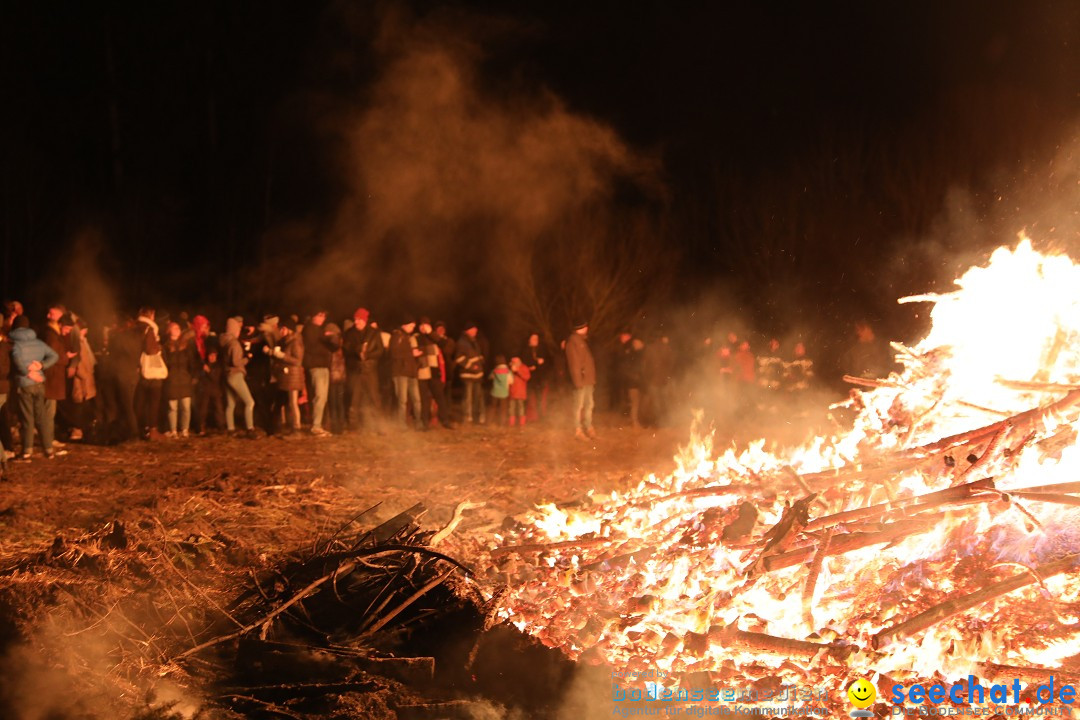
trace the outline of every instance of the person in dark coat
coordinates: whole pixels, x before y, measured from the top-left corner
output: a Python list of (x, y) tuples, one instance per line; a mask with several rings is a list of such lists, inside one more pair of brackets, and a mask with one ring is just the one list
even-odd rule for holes
[(583, 320), (574, 325), (573, 331), (565, 342), (568, 376), (573, 388), (573, 406), (575, 430), (575, 436), (580, 439), (596, 438), (596, 433), (593, 427), (594, 390), (596, 383), (596, 373), (595, 362), (587, 341), (588, 323)]
[(547, 397), (549, 386), (549, 369), (547, 355), (540, 346), (540, 339), (538, 333), (531, 333), (528, 338), (520, 357), (523, 363), (529, 372), (529, 390), (526, 400), (525, 417), (530, 421), (535, 421), (546, 415)]
[(478, 422), (482, 424), (486, 421), (485, 410), (485, 401), (482, 390), (484, 376), (485, 356), (483, 345), (480, 340), (478, 326), (471, 322), (466, 324), (465, 330), (457, 342), (455, 353), (455, 363), (465, 388), (462, 411), (465, 422), (469, 423)]
[(271, 414), (275, 425), (281, 425), (281, 413), (284, 412), (288, 426), (292, 432), (299, 432), (301, 428), (299, 397), (304, 388), (304, 370), (303, 365), (304, 347), (302, 335), (296, 332), (295, 323), (288, 319), (279, 324), (278, 331), (280, 338), (278, 345), (273, 349), (271, 362), (272, 380), (275, 390), (275, 403)]
[(46, 325), (42, 332), (40, 339), (58, 355), (59, 360), (46, 371), (44, 385), (45, 411), (49, 424), (55, 432), (56, 417), (58, 404), (67, 398), (68, 364), (74, 354), (70, 352), (70, 346), (63, 336), (60, 322), (67, 310), (61, 305), (54, 304), (48, 309)]
[(392, 377), (398, 409), (397, 416), (400, 427), (408, 428), (408, 410), (411, 403), (414, 422), (418, 429), (423, 429), (421, 402), (418, 379), (419, 364), (422, 354), (415, 334), (416, 322), (408, 319), (392, 331), (389, 349)]
[(382, 408), (381, 396), (379, 390), (379, 362), (385, 351), (379, 331), (369, 323), (370, 313), (366, 308), (358, 308), (353, 315), (354, 325), (345, 332), (343, 338), (343, 351), (345, 356), (349, 399), (348, 412), (349, 428), (356, 429), (362, 425), (365, 430), (372, 431), (376, 429), (376, 420)]
[(172, 438), (188, 438), (191, 415), (191, 403), (194, 387), (195, 378), (199, 370), (199, 362), (194, 347), (184, 338), (181, 326), (175, 322), (170, 322), (167, 328), (167, 339), (163, 351), (164, 358), (168, 369), (168, 375), (164, 382), (164, 393), (168, 403), (168, 419), (169, 429), (165, 436)]
[(135, 398), (139, 377), (139, 368), (142, 339), (135, 327), (134, 319), (129, 316), (119, 317), (106, 337), (104, 372), (106, 381), (102, 384), (110, 388), (106, 393), (106, 415), (110, 429), (107, 436), (110, 441), (121, 441), (138, 437), (139, 427), (135, 406)]

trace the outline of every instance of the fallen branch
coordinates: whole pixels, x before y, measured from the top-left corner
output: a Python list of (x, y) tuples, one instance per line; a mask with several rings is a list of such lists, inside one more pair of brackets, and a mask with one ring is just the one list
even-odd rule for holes
[(374, 634), (426, 593), (441, 584), (453, 573), (454, 569), (451, 568), (427, 583), (418, 590), (397, 607), (378, 621), (373, 625), (362, 633), (360, 637), (368, 637)]
[(482, 508), (486, 506), (485, 502), (474, 503), (466, 501), (460, 503), (456, 506), (451, 519), (441, 530), (434, 535), (428, 543), (429, 546), (433, 547), (438, 545), (450, 535), (462, 521), (464, 511), (474, 509)]
[(1080, 564), (1080, 554), (1073, 554), (1059, 560), (1039, 566), (1030, 571), (1020, 573), (1002, 581), (963, 596), (954, 598), (930, 608), (909, 619), (881, 631), (872, 638), (872, 648), (877, 649), (885, 647), (894, 640), (916, 634), (942, 621), (1023, 587), (1063, 573), (1075, 570)]

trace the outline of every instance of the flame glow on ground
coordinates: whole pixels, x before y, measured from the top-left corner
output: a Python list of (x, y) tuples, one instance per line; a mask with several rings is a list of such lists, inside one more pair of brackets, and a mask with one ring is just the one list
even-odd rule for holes
[[(987, 663), (1046, 668), (1062, 667), (1080, 649), (1080, 576), (1073, 565), (1052, 578), (1034, 578), (1030, 569), (1080, 552), (1080, 509), (1057, 490), (1052, 499), (1001, 491), (1080, 481), (1075, 390), (1065, 386), (1080, 382), (1080, 267), (1066, 256), (1041, 254), (1026, 240), (994, 252), (985, 266), (968, 269), (951, 294), (906, 300), (932, 303), (932, 330), (913, 348), (893, 344), (905, 369), (872, 389), (852, 393), (853, 428), (832, 437), (818, 437), (800, 448), (770, 453), (760, 441), (742, 452), (715, 453), (710, 437), (697, 437), (680, 453), (674, 473), (648, 476), (629, 492), (591, 497), (592, 503), (572, 510), (543, 505), (496, 540), (490, 561), (509, 588), (501, 601), (501, 617), (575, 659), (631, 670), (663, 669), (672, 684), (688, 672), (707, 671), (717, 680), (841, 687), (856, 674), (895, 680), (987, 676)], [(875, 639), (883, 631), (934, 606), (1020, 574), (1032, 578), (1022, 588), (954, 614), (922, 630)], [(994, 479), (953, 502), (912, 504), (904, 499), (989, 478)], [(810, 523), (764, 539), (770, 528), (793, 517), (784, 510), (812, 492), (818, 497), (808, 504)], [(759, 512), (752, 532), (723, 534), (747, 501)], [(897, 528), (893, 536), (844, 552), (846, 540)], [(822, 518), (873, 505), (882, 509), (826, 522)], [(770, 570), (765, 558), (779, 555), (798, 560)], [(1024, 412), (1057, 403), (1053, 411)], [(947, 438), (965, 433), (978, 440)]]

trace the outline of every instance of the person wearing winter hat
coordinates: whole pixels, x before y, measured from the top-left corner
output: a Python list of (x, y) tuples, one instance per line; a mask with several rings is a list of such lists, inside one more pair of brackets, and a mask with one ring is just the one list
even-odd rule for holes
[(245, 349), (239, 339), (243, 326), (243, 318), (238, 316), (227, 319), (225, 332), (221, 337), (221, 344), (225, 376), (226, 390), (226, 428), (229, 433), (235, 433), (235, 413), (238, 400), (243, 405), (246, 436), (252, 438), (257, 437), (254, 427), (254, 416), (255, 402), (246, 382), (246, 367), (248, 359)]
[(573, 387), (573, 407), (575, 430), (575, 436), (579, 439), (596, 438), (592, 420), (594, 402), (593, 398), (596, 381), (595, 363), (587, 341), (588, 322), (583, 320), (574, 324), (573, 331), (565, 341), (565, 351), (569, 378)]
[(376, 429), (376, 419), (381, 411), (381, 396), (379, 390), (379, 362), (385, 350), (379, 331), (370, 322), (370, 312), (364, 308), (358, 308), (353, 315), (353, 326), (343, 334), (343, 349), (346, 365), (349, 402), (348, 409), (348, 426), (353, 429), (359, 428), (361, 420), (365, 430), (372, 431)]
[(465, 422), (469, 423), (478, 422), (482, 424), (485, 422), (485, 401), (482, 390), (484, 375), (485, 352), (476, 323), (468, 322), (456, 345), (455, 362), (464, 385), (465, 391), (463, 402), (462, 414)]

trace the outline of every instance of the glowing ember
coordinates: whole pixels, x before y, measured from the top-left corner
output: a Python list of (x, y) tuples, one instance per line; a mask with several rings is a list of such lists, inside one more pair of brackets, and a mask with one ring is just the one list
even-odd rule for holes
[[(666, 477), (650, 476), (628, 492), (597, 498), (586, 508), (540, 507), (511, 532), (497, 538), (490, 560), (510, 586), (501, 604), (502, 617), (573, 658), (631, 669), (659, 669), (674, 674), (711, 670), (714, 678), (775, 679), (792, 685), (812, 681), (838, 688), (855, 674), (886, 674), (897, 681), (936, 676), (987, 676), (987, 663), (1057, 667), (1080, 646), (1080, 581), (1073, 562), (1053, 563), (1080, 551), (1080, 507), (1068, 493), (1080, 490), (1080, 448), (1075, 444), (1080, 393), (1069, 386), (1080, 381), (1080, 267), (1067, 257), (1040, 254), (1024, 239), (1014, 248), (998, 248), (985, 266), (969, 269), (949, 295), (906, 299), (933, 302), (931, 332), (913, 348), (893, 344), (905, 369), (869, 391), (853, 392), (854, 428), (841, 436), (816, 438), (799, 449), (768, 453), (763, 442), (715, 457), (709, 437), (694, 438), (677, 459), (677, 470)], [(1022, 493), (1017, 489), (1057, 483), (1074, 484)], [(940, 613), (929, 619), (919, 614), (940, 604)]]

